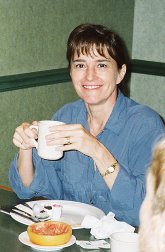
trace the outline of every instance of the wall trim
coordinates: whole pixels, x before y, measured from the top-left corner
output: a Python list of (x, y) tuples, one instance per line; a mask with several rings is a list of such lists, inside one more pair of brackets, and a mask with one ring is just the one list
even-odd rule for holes
[[(0, 77), (0, 92), (2, 92), (20, 89), (33, 87), (46, 85), (50, 85), (62, 83), (71, 81), (68, 68), (60, 68), (62, 69), (57, 69), (41, 71), (36, 72), (26, 73), (14, 75), (4, 76)], [(165, 63), (148, 61), (134, 59), (132, 60), (131, 61), (130, 68), (130, 72), (142, 74), (161, 76), (165, 76)]]
[(165, 63), (159, 62), (148, 61), (142, 60), (133, 59), (132, 61), (131, 59), (131, 72), (135, 73), (151, 75), (161, 76), (165, 76)]
[(33, 87), (46, 85), (50, 85), (54, 84), (67, 82), (71, 80), (70, 79), (68, 68), (63, 68), (59, 69), (49, 70), (34, 72), (21, 74), (13, 75), (6, 76), (0, 77), (0, 92), (15, 90), (20, 89)]

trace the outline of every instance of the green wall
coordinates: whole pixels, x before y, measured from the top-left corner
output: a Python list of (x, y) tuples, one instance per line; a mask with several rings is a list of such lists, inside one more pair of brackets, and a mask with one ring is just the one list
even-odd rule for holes
[(24, 73), (64, 67), (66, 66), (65, 54), (66, 42), (69, 34), (72, 29), (79, 24), (85, 22), (91, 22), (104, 24), (116, 29), (122, 36), (126, 42), (130, 52), (132, 47), (133, 12), (134, 4), (133, 0), (80, 0), (0, 0), (0, 56), (1, 65), (0, 72), (0, 76), (11, 74)]
[[(165, 63), (165, 27), (164, 23), (165, 19), (164, 17), (165, 5), (165, 1), (161, 0), (160, 1), (150, 0), (140, 1), (142, 0), (135, 0), (134, 18), (133, 39), (132, 56), (134, 59), (138, 59)], [(143, 104), (149, 105), (151, 107), (155, 110), (165, 119), (165, 84), (164, 82), (165, 78), (161, 76), (156, 76), (143, 74), (139, 74), (133, 73), (131, 77), (131, 89), (130, 96), (135, 100)], [(165, 65), (164, 67), (164, 74), (165, 72)]]
[[(130, 55), (132, 51), (133, 22), (134, 8), (134, 0), (65, 0), (0, 0), (0, 76), (7, 76), (17, 74), (64, 68), (67, 64), (65, 57), (65, 50), (67, 38), (71, 30), (80, 23), (87, 22), (100, 23), (113, 28), (122, 36), (128, 47)], [(55, 110), (65, 103), (76, 99), (77, 97), (70, 83), (60, 83), (58, 84), (4, 92), (0, 92), (0, 173), (0, 184), (7, 186), (9, 185), (7, 177), (10, 162), (13, 157), (16, 150), (12, 143), (12, 137), (15, 129), (22, 121), (30, 121), (50, 118)]]

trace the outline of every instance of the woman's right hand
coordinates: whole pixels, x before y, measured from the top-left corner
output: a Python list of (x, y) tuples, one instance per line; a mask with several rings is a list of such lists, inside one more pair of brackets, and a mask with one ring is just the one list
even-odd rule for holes
[[(26, 122), (25, 122), (21, 124), (21, 125), (16, 128), (13, 138), (13, 142), (15, 146), (19, 148), (24, 150), (28, 150), (32, 148), (33, 147), (35, 147), (34, 142), (33, 140), (38, 138), (38, 134), (37, 130), (33, 129), (30, 129), (30, 124)], [(39, 122), (35, 121), (31, 124), (34, 125), (38, 125), (38, 123)]]

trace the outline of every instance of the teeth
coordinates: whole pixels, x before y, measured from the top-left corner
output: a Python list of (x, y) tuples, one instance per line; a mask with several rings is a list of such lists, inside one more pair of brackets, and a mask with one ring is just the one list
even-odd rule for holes
[(84, 85), (83, 87), (87, 89), (94, 89), (100, 87), (99, 85), (93, 85), (91, 86), (87, 85), (89, 86)]

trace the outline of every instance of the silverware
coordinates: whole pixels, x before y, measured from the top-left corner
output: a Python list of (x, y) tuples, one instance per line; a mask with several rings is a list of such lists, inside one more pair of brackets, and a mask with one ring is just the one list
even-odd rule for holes
[(25, 206), (32, 210), (32, 208), (27, 202), (23, 202), (19, 204)]
[[(32, 210), (32, 214), (31, 214), (25, 210), (23, 210), (16, 206), (12, 207), (12, 209), (2, 209), (0, 206), (0, 212), (5, 213), (3, 214), (7, 214), (11, 216), (11, 213), (15, 213), (13, 214), (20, 216), (24, 218), (32, 221), (33, 222), (38, 222), (51, 220), (50, 219), (48, 215), (46, 218), (35, 216), (33, 211), (33, 207), (32, 207), (26, 202), (24, 202), (19, 204), (22, 205)], [(44, 210), (43, 210), (44, 212), (46, 211)]]
[(3, 213), (11, 216), (11, 213), (15, 213), (14, 214), (22, 217), (26, 219), (30, 220), (34, 222), (40, 222), (40, 220), (39, 219), (32, 216), (28, 216), (22, 213), (18, 212), (18, 211), (13, 209), (10, 211), (8, 211), (0, 209), (0, 213), (1, 211)]
[[(36, 202), (37, 203), (34, 203), (32, 207), (27, 203), (29, 202), (23, 202), (19, 204), (22, 205), (32, 210), (33, 214), (32, 216), (39, 219), (40, 221), (44, 221), (49, 220), (51, 219), (49, 214), (47, 213), (48, 212), (43, 209), (46, 208), (40, 205), (40, 204)], [(25, 210), (24, 212), (26, 213)]]
[[(15, 211), (13, 212), (18, 212), (28, 215), (28, 217), (32, 218), (34, 220), (39, 221), (37, 222), (42, 221), (50, 220), (49, 215), (45, 216), (40, 216), (40, 217), (34, 214), (34, 212), (33, 210), (33, 214), (31, 214), (23, 210), (16, 206), (11, 209)], [(46, 213), (45, 210), (43, 213)], [(40, 212), (42, 213), (42, 211)]]
[(11, 209), (14, 210), (15, 210), (23, 213), (29, 216), (30, 217), (31, 217), (33, 216), (29, 213), (21, 209), (16, 206), (15, 206)]
[(10, 215), (10, 212), (9, 212), (5, 210), (0, 209), (0, 212), (4, 213), (8, 215)]

